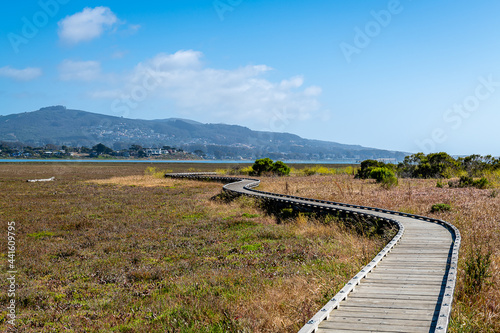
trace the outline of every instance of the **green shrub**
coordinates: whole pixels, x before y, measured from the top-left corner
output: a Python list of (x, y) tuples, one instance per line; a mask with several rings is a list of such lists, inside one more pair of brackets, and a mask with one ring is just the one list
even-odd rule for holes
[(280, 212), (279, 213), (280, 217), (284, 219), (290, 218), (295, 216), (295, 213), (293, 209), (291, 208), (282, 208)]
[(387, 189), (394, 187), (398, 185), (398, 181), (397, 177), (393, 176), (389, 176), (391, 177), (384, 178), (381, 182), (382, 186)]
[(305, 168), (301, 170), (301, 173), (305, 175), (306, 176), (311, 176), (317, 174), (317, 170), (313, 168)]
[(393, 177), (395, 176), (393, 172), (390, 170), (384, 167), (377, 167), (372, 169), (369, 175), (369, 178), (374, 179), (378, 182), (381, 182), (388, 178)]
[(164, 178), (167, 171), (158, 169), (155, 167), (148, 167), (144, 172), (145, 175), (154, 177), (155, 178)]
[(249, 175), (253, 174), (254, 170), (253, 170), (252, 166), (247, 166), (249, 167), (244, 167), (244, 168), (240, 170), (241, 174)]
[(459, 187), (470, 187), (474, 185), (474, 181), (472, 177), (466, 176), (461, 176), (459, 180)]
[(451, 210), (451, 206), (448, 204), (436, 204), (431, 207), (431, 213), (438, 212), (450, 211)]
[(273, 164), (272, 168), (272, 172), (278, 175), (279, 176), (286, 176), (290, 174), (290, 167), (289, 167), (284, 163), (281, 161), (277, 161)]
[(489, 251), (485, 254), (482, 253), (481, 249), (475, 249), (470, 253), (466, 259), (465, 264), (465, 294), (469, 296), (475, 295), (481, 291), (483, 285), (487, 278), (491, 276), (489, 270), (491, 262), (491, 256), (493, 252)]
[(479, 189), (483, 189), (490, 188), (492, 184), (490, 183), (486, 177), (483, 177), (475, 181), (472, 177), (468, 176), (461, 176), (457, 183), (457, 181), (450, 181), (449, 184), (450, 187), (458, 187), (462, 188), (469, 187), (474, 187)]
[(366, 160), (361, 162), (360, 168), (357, 173), (355, 177), (361, 179), (366, 179), (371, 178), (371, 173), (373, 169), (378, 168), (382, 168), (386, 167), (385, 163), (374, 160)]
[(372, 169), (370, 173), (369, 178), (374, 179), (379, 183), (380, 183), (386, 188), (390, 188), (398, 185), (398, 180), (395, 175), (393, 171), (385, 167), (376, 167)]
[(480, 179), (473, 182), (473, 186), (480, 189), (485, 189), (490, 187), (491, 185), (488, 180), (484, 177), (480, 178)]
[(266, 172), (271, 172), (273, 167), (273, 161), (269, 158), (265, 158), (261, 159), (257, 159), (252, 166), (253, 174), (259, 176)]
[(252, 167), (252, 175), (260, 176), (264, 173), (271, 173), (280, 176), (285, 176), (290, 174), (290, 168), (286, 164), (281, 161), (274, 162), (269, 158), (265, 158), (263, 159), (257, 159)]

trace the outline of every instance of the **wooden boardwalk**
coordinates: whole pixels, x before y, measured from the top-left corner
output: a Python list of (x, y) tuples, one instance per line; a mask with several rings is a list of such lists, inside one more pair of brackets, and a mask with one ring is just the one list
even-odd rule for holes
[(377, 268), (370, 273), (339, 307), (331, 312), (329, 318), (320, 323), (317, 332), (432, 332), (436, 330), (440, 311), (446, 286), (453, 240), (451, 232), (439, 224), (424, 222), (405, 217), (399, 218), (405, 229), (405, 233), (398, 244), (385, 259), (378, 264)]
[(169, 177), (207, 179), (229, 183), (223, 187), (225, 191), (290, 204), (296, 207), (325, 212), (340, 212), (361, 217), (379, 218), (399, 227), (399, 232), (379, 254), (352, 279), (298, 332), (300, 333), (361, 332), (446, 332), (448, 324), (456, 278), (460, 233), (455, 227), (444, 221), (382, 209), (324, 201), (251, 190), (259, 184), (259, 180), (215, 176), (211, 174), (170, 174)]

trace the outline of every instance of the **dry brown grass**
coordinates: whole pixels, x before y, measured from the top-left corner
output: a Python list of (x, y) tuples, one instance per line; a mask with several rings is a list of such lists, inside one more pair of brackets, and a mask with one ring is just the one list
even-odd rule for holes
[(166, 187), (173, 188), (177, 187), (188, 188), (192, 188), (199, 187), (199, 184), (191, 181), (182, 180), (178, 180), (170, 178), (160, 178), (149, 175), (130, 175), (132, 176), (117, 177), (113, 177), (105, 179), (90, 180), (86, 182), (91, 183), (102, 185), (132, 186), (149, 187)]
[[(436, 188), (436, 180), (427, 180), (403, 179), (399, 181), (399, 186), (390, 190), (383, 189), (380, 185), (371, 180), (359, 180), (347, 175), (331, 176), (290, 177), (278, 179), (263, 179), (261, 188), (266, 191), (285, 193), (288, 188), (288, 194), (375, 207), (383, 208), (439, 218), (449, 221), (459, 228), (462, 236), (462, 244), (459, 263), (460, 273), (456, 291), (450, 332), (500, 332), (500, 221), (500, 196), (495, 195), (498, 189), (452, 188)], [(492, 252), (492, 261), (489, 270), (491, 276), (485, 281), (483, 289), (478, 293), (466, 293), (465, 276), (465, 264), (477, 249), (484, 254)], [(447, 203), (453, 208), (450, 212), (430, 213), (431, 206), (438, 203)]]
[[(219, 183), (164, 179), (143, 175), (148, 165), (56, 164), (0, 164), (0, 184), (1, 224), (5, 235), (7, 221), (17, 221), (17, 321), (20, 332), (90, 332), (105, 331), (130, 332), (295, 332), (368, 261), (372, 258), (384, 243), (381, 238), (368, 239), (341, 225), (326, 225), (302, 215), (278, 225), (274, 217), (266, 215), (250, 198), (240, 198), (228, 204), (211, 199), (222, 191)], [(53, 177), (57, 181), (46, 183), (27, 183), (26, 179)], [(0, 332), (7, 329), (5, 313), (3, 308), (0, 313)], [(0, 237), (1, 260), (5, 260), (6, 237)], [(5, 305), (9, 298), (4, 287), (0, 292), (0, 302)], [(4, 282), (6, 275), (2, 273), (0, 279)]]

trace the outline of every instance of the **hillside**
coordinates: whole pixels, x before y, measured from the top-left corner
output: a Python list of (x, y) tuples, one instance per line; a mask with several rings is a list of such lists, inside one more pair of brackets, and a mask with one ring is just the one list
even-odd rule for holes
[(156, 120), (129, 119), (76, 110), (67, 109), (62, 106), (53, 106), (30, 112), (0, 116), (0, 141), (21, 142), (27, 145), (40, 146), (47, 144), (90, 147), (100, 142), (116, 150), (128, 148), (132, 143), (150, 147), (167, 145), (179, 147), (189, 151), (201, 150), (210, 158), (241, 158), (250, 159), (268, 156), (273, 158), (311, 160), (317, 159), (326, 160), (382, 158), (395, 158), (401, 161), (407, 153), (368, 148), (357, 145), (348, 145), (332, 142), (305, 139), (293, 134), (254, 131), (242, 126), (219, 124), (204, 124), (194, 121), (175, 118)]

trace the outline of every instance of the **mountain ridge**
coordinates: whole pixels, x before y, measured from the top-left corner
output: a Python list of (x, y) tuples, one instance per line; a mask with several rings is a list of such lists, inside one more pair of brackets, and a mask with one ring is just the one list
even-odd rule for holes
[(171, 118), (151, 120), (132, 119), (67, 108), (63, 106), (50, 106), (34, 111), (0, 116), (0, 141), (21, 142), (28, 145), (39, 146), (50, 144), (73, 146), (92, 146), (98, 143), (102, 143), (117, 150), (127, 148), (133, 144), (153, 147), (166, 145), (175, 146), (192, 151), (202, 151), (210, 158), (251, 159), (266, 156), (290, 159), (349, 159), (388, 158), (402, 160), (407, 153), (325, 141), (305, 139), (295, 134), (255, 131), (243, 126), (222, 124), (201, 123), (193, 120), (178, 118)]

